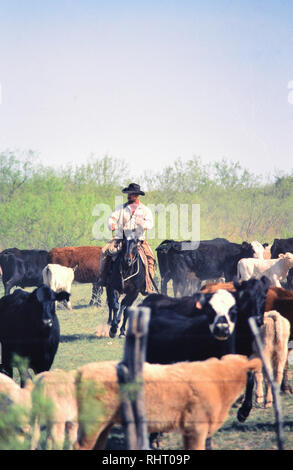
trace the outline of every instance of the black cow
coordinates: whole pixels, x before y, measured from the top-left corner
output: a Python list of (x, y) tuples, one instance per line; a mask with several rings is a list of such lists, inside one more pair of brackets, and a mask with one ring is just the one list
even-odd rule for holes
[[(14, 354), (28, 359), (28, 366), (36, 373), (49, 370), (53, 362), (59, 344), (60, 334), (59, 322), (56, 314), (55, 305), (56, 301), (69, 301), (70, 294), (64, 291), (56, 293), (44, 285), (29, 293), (20, 289), (16, 289), (12, 294), (5, 296), (0, 299), (0, 341), (2, 352), (2, 360), (0, 366), (0, 371), (12, 377), (13, 377), (12, 363)], [(25, 380), (25, 375), (21, 375), (21, 383), (23, 387)]]
[[(183, 278), (174, 271), (174, 256), (179, 252), (187, 251), (189, 252), (194, 250), (192, 242), (188, 241), (180, 242), (182, 241), (165, 240), (156, 248), (161, 280), (161, 290), (162, 294), (167, 294), (167, 284), (172, 278), (174, 295), (176, 297), (178, 292), (181, 296), (182, 295), (194, 292), (200, 288), (201, 281), (195, 276), (194, 271), (187, 271), (186, 276)], [(213, 240), (206, 240), (199, 242), (202, 244), (212, 245), (229, 244), (230, 242), (223, 238), (217, 238)], [(186, 251), (187, 246), (190, 245), (191, 249)], [(169, 263), (171, 259), (173, 262)]]
[(210, 357), (221, 357), (231, 351), (233, 345), (231, 343), (237, 315), (236, 298), (229, 292), (225, 293), (223, 289), (211, 294), (204, 294), (200, 293), (180, 299), (176, 299), (161, 295), (151, 294), (141, 304), (151, 308), (151, 318), (149, 326), (146, 361), (152, 363), (159, 363), (166, 364), (174, 362), (204, 360)]
[(2, 269), (2, 280), (4, 287), (5, 296), (9, 294), (12, 287), (17, 286), (23, 288), (27, 287), (40, 286), (43, 284), (42, 271), (48, 263), (48, 252), (44, 250), (20, 250), (16, 248), (12, 248), (4, 250), (0, 254), (0, 265)]
[[(232, 243), (222, 238), (215, 238), (217, 239), (201, 241), (198, 248), (189, 250), (187, 248), (189, 243), (169, 241), (163, 245), (163, 250), (158, 250), (168, 259), (164, 261), (164, 267), (168, 266), (168, 270), (163, 272), (163, 280), (171, 276), (176, 285), (188, 285), (188, 280), (192, 272), (200, 281), (224, 277), (227, 282), (233, 280), (237, 273), (237, 264), (240, 259), (253, 257), (254, 251), (250, 243), (244, 242), (241, 244)], [(162, 293), (166, 293), (165, 287), (166, 283), (162, 281)], [(189, 293), (184, 288), (183, 293)]]
[[(293, 238), (289, 238), (287, 239), (274, 239), (274, 241), (271, 247), (271, 258), (275, 259), (278, 258), (279, 254), (289, 252), (293, 253)], [(285, 287), (290, 290), (293, 290), (293, 269), (290, 269), (288, 273), (287, 280), (287, 284)]]
[(196, 293), (191, 296), (184, 296), (180, 298), (169, 297), (169, 296), (162, 294), (149, 294), (143, 301), (141, 305), (148, 306), (151, 310), (152, 317), (159, 313), (163, 310), (171, 310), (180, 313), (180, 315), (187, 317), (193, 317), (197, 314), (203, 314), (202, 307), (206, 302), (207, 298), (200, 293)]
[[(234, 353), (250, 356), (253, 352), (252, 347), (254, 339), (249, 326), (248, 320), (251, 316), (255, 317), (258, 326), (262, 326), (265, 308), (266, 296), (270, 283), (265, 276), (259, 280), (251, 279), (240, 284), (235, 282), (236, 293), (229, 293), (234, 300), (234, 306), (230, 298), (218, 293), (224, 292), (220, 289), (213, 294), (219, 298), (208, 294), (202, 295), (198, 294), (180, 299), (174, 299), (166, 296), (153, 294), (144, 299), (142, 304), (151, 308), (151, 316), (147, 344), (146, 361), (153, 363), (170, 363), (184, 361), (204, 360), (211, 357), (221, 357), (222, 355)], [(252, 395), (254, 380), (254, 374), (248, 374), (248, 378), (245, 399), (238, 413), (238, 418), (242, 423), (247, 418), (252, 406)], [(222, 335), (225, 331), (225, 327), (229, 321), (235, 323), (235, 328), (230, 329), (230, 334), (226, 336), (225, 342), (215, 329), (215, 319), (218, 315), (222, 315), (226, 309), (225, 319), (221, 318)]]

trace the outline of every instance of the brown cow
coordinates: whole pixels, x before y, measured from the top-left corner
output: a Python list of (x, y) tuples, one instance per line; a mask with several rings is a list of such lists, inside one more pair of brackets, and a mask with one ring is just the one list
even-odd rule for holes
[(39, 416), (35, 427), (32, 446), (33, 449), (37, 449), (41, 442), (42, 437), (41, 432), (41, 428), (45, 426), (46, 430), (46, 448), (55, 450), (59, 449), (63, 449), (67, 440), (67, 446), (71, 449), (77, 438), (78, 422), (77, 424), (78, 416), (77, 403), (75, 393), (75, 371), (71, 371), (67, 372), (59, 369), (42, 372), (34, 377), (34, 390), (43, 396), (47, 404), (49, 412), (44, 414), (43, 416)]
[[(184, 362), (166, 365), (144, 363), (143, 371), (146, 418), (149, 432), (167, 432), (178, 431), (182, 434), (184, 450), (204, 450), (207, 438), (212, 436), (222, 425), (227, 418), (229, 410), (234, 402), (244, 390), (246, 383), (248, 371), (258, 371), (261, 367), (261, 361), (257, 358), (249, 360), (245, 356), (235, 355), (226, 355), (220, 359), (212, 358), (205, 361), (191, 362)], [(78, 368), (76, 376), (76, 388), (78, 400), (79, 427), (78, 434), (78, 441), (74, 447), (79, 450), (101, 450), (105, 448), (108, 435), (114, 424), (121, 424), (120, 409), (120, 394), (117, 377), (117, 361), (106, 361), (87, 364)]]
[[(21, 388), (13, 379), (4, 374), (0, 373), (0, 399), (1, 417), (10, 412), (11, 409), (11, 418), (17, 410), (17, 415), (14, 415), (18, 423), (15, 423), (15, 445), (19, 439), (19, 442), (24, 443), (24, 439), (28, 436), (31, 431), (30, 418), (29, 420), (32, 405), (31, 398), (31, 392), (33, 388), (33, 383), (29, 380), (27, 381), (25, 388)], [(5, 429), (2, 428), (4, 439), (5, 442)], [(14, 413), (13, 409), (16, 406)]]
[(63, 247), (51, 249), (48, 256), (48, 263), (55, 264), (59, 264), (67, 267), (74, 268), (78, 266), (75, 272), (74, 281), (81, 283), (93, 283), (92, 296), (90, 301), (90, 305), (94, 305), (101, 306), (101, 301), (102, 287), (98, 288), (100, 261), (100, 256), (102, 247), (96, 246), (82, 246), (80, 247)]

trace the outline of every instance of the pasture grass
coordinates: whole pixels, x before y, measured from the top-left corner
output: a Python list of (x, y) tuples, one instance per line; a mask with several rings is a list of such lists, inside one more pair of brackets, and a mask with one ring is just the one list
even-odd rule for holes
[[(61, 340), (52, 368), (67, 370), (75, 369), (79, 366), (93, 361), (120, 360), (123, 354), (124, 340), (117, 337), (113, 339), (107, 336), (108, 326), (106, 325), (108, 316), (105, 293), (102, 297), (102, 307), (98, 308), (88, 306), (91, 293), (91, 285), (74, 284), (72, 290), (72, 299), (73, 310), (69, 311), (58, 308), (57, 313), (60, 322)], [(255, 406), (246, 422), (242, 424), (237, 421), (237, 408), (232, 406), (228, 418), (220, 430), (215, 433), (212, 440), (214, 450), (272, 450), (277, 448), (274, 424), (274, 416), (273, 409), (266, 409)], [(293, 449), (293, 396), (282, 395), (282, 402), (284, 422), (284, 428), (285, 450)], [(160, 440), (161, 445), (160, 449), (169, 450), (177, 450), (182, 449), (182, 441), (179, 433), (163, 434)], [(124, 435), (121, 427), (115, 425), (108, 439), (107, 448), (112, 450), (124, 448)], [(289, 371), (289, 379), (293, 387), (293, 371), (292, 366)], [(97, 327), (103, 336), (99, 337), (95, 335)], [(141, 301), (141, 296), (137, 301)]]

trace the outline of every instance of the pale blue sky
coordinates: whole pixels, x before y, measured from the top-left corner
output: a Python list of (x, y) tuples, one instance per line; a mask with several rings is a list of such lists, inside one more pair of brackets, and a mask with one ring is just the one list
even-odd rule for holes
[(36, 0), (0, 1), (0, 82), (2, 86), (2, 103), (0, 107), (0, 151), (11, 148), (36, 150), (44, 163), (56, 166), (68, 162), (85, 162), (92, 152), (97, 156), (109, 155), (127, 160), (135, 173), (147, 169), (159, 169), (179, 157), (185, 160), (199, 154), (204, 162), (223, 158), (240, 161), (243, 165), (256, 172), (293, 169), (293, 105), (288, 102), (288, 82), (293, 80), (293, 2), (289, 0), (204, 0), (135, 1), (53, 0), (46, 2)]

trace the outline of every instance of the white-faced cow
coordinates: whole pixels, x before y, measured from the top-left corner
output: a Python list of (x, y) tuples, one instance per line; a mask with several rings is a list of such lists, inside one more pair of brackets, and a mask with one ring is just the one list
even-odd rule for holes
[[(253, 279), (240, 283), (235, 283), (235, 293), (229, 292), (230, 296), (224, 296), (223, 290), (219, 290), (212, 294), (198, 294), (180, 299), (176, 299), (161, 295), (152, 294), (145, 299), (142, 304), (151, 308), (146, 358), (147, 362), (164, 364), (182, 361), (189, 361), (204, 360), (210, 357), (221, 357), (225, 354), (234, 353), (250, 356), (253, 352), (252, 348), (254, 340), (248, 321), (251, 316), (255, 316), (258, 326), (263, 325), (266, 297), (269, 286), (269, 280), (264, 277), (259, 280)], [(238, 419), (243, 422), (248, 416), (252, 406), (252, 394), (254, 382), (254, 376), (249, 374), (245, 400), (238, 412)]]
[[(74, 274), (77, 268), (77, 266), (73, 268), (69, 268), (58, 264), (48, 264), (44, 269), (42, 274), (43, 276), (43, 280), (44, 284), (51, 288), (55, 292), (59, 292), (64, 291), (70, 294), (72, 285), (74, 278)], [(64, 303), (67, 308), (71, 310), (72, 308), (70, 300), (67, 302), (65, 301)]]

